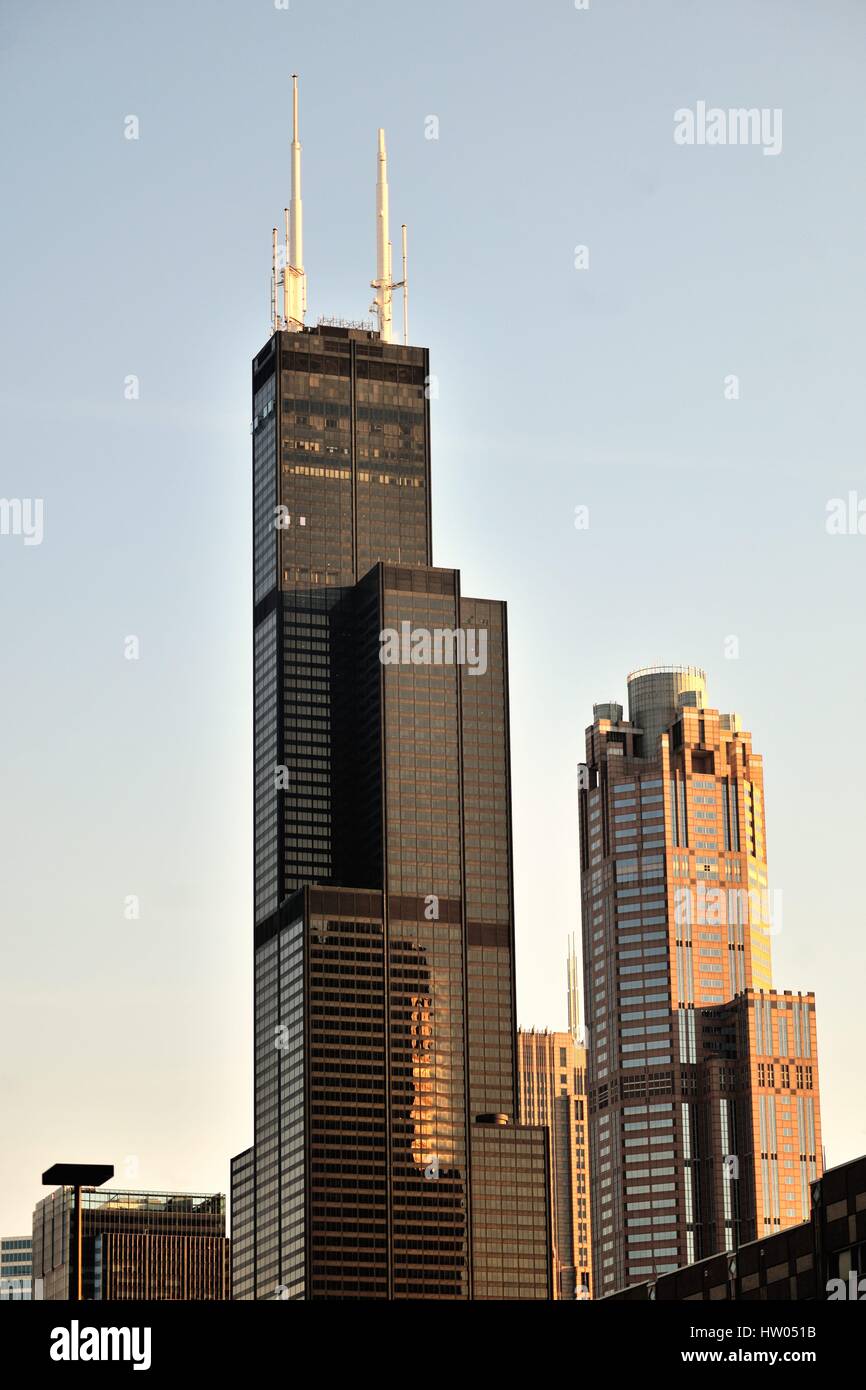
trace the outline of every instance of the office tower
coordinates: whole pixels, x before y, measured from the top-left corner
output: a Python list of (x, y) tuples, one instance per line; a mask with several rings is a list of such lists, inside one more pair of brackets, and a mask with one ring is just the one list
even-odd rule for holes
[[(82, 1300), (223, 1300), (229, 1297), (229, 1242), (225, 1235), (225, 1197), (221, 1194), (191, 1194), (85, 1188), (81, 1190)], [(36, 1204), (33, 1216), (33, 1277), (42, 1281), (42, 1297), (47, 1300), (67, 1300), (75, 1273), (73, 1217), (73, 1187), (58, 1188)]]
[(31, 1283), (32, 1270), (31, 1237), (8, 1237), (0, 1239), (0, 1301), (30, 1301), (32, 1292)]
[(586, 1048), (577, 1042), (573, 1033), (530, 1029), (518, 1029), (518, 1065), (520, 1120), (523, 1124), (543, 1125), (548, 1129), (550, 1146), (555, 1297), (567, 1300), (592, 1298), (587, 1090), (586, 1085)]
[(271, 337), (253, 361), (255, 864), (255, 1143), (232, 1163), (235, 1298), (548, 1298), (551, 1282), (546, 1130), (516, 1125), (517, 1103), (506, 610), (503, 603), (464, 596), (459, 572), (432, 566), (428, 350), (393, 341), (387, 170), (383, 132), (377, 150), (375, 326), (328, 321), (306, 327), (301, 225), (297, 94), (285, 271), (274, 258)]
[(762, 761), (737, 716), (709, 708), (704, 672), (672, 665), (635, 671), (628, 679), (629, 714), (616, 702), (596, 705), (580, 773), (580, 844), (585, 1006), (590, 1033), (591, 1183), (595, 1296), (764, 1235), (803, 1217), (807, 1184), (822, 1171), (813, 995), (777, 994), (772, 988), (770, 942), (780, 923), (780, 903), (768, 891)]

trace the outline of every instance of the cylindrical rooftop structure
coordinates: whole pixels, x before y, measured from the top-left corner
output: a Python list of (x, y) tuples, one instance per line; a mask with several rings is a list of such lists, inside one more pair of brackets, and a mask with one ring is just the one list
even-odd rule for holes
[(706, 677), (704, 671), (692, 666), (658, 665), (638, 669), (629, 674), (627, 680), (628, 690), (629, 722), (643, 730), (642, 757), (653, 757), (657, 755), (661, 734), (667, 731), (683, 704), (701, 708), (707, 705)]

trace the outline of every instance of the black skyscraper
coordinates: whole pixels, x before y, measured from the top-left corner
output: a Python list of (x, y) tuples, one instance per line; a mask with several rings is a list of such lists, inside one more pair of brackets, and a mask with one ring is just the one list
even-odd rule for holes
[(427, 350), (389, 342), (387, 329), (294, 325), (287, 313), (253, 363), (255, 805), (255, 1143), (233, 1161), (233, 1290), (235, 1298), (548, 1298), (551, 1290), (545, 1130), (517, 1125), (506, 606), (461, 595), (459, 572), (431, 566), (429, 374)]

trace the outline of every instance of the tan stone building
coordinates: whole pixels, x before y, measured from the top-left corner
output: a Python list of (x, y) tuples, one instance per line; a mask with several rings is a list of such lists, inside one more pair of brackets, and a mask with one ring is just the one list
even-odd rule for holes
[(568, 1032), (518, 1030), (518, 1081), (521, 1124), (547, 1126), (550, 1140), (555, 1297), (569, 1300), (592, 1297), (588, 1129), (586, 1105), (586, 1049)]

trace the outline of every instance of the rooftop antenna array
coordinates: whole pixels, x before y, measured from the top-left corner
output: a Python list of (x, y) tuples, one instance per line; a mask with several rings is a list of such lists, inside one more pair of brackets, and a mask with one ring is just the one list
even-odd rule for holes
[[(301, 190), (301, 146), (299, 140), (298, 95), (298, 76), (293, 73), (293, 136), (291, 146), (291, 193), (289, 205), (284, 211), (285, 247), (281, 265), (277, 228), (273, 229), (271, 288), (271, 331), (303, 332), (307, 307), (306, 273), (303, 266), (303, 214)], [(402, 289), (403, 327), (403, 342), (408, 345), (408, 292), (407, 226), (402, 223), (402, 279), (393, 281), (392, 254), (389, 226), (389, 196), (385, 131), (378, 129), (378, 170), (376, 190), (376, 228), (377, 250), (376, 278), (370, 282), (376, 293), (371, 307), (381, 339), (385, 343), (393, 341), (392, 302), (394, 289)]]

